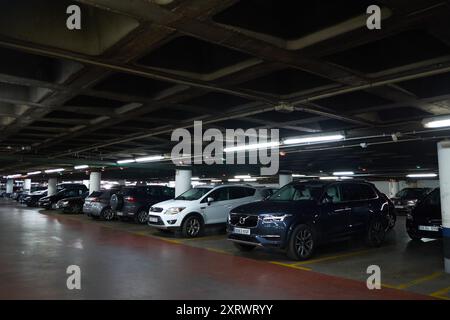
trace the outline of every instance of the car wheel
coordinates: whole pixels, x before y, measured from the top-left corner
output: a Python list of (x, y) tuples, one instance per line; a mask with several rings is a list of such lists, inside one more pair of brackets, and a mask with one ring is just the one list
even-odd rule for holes
[(390, 213), (386, 216), (387, 222), (386, 232), (394, 228), (396, 223), (396, 218), (394, 214)]
[(294, 230), (289, 240), (287, 254), (290, 259), (297, 260), (306, 260), (310, 258), (314, 253), (316, 246), (316, 238), (314, 230), (310, 226), (306, 225), (298, 225)]
[(183, 222), (182, 229), (182, 236), (185, 237), (193, 238), (198, 236), (202, 234), (203, 228), (203, 224), (200, 217), (194, 215), (189, 217)]
[(411, 232), (408, 232), (408, 234), (411, 239), (411, 240), (416, 241), (421, 241), (422, 239), (423, 238)]
[(378, 220), (374, 220), (369, 224), (366, 236), (366, 242), (369, 246), (374, 247), (379, 247), (384, 241), (386, 233), (386, 229), (383, 225), (382, 221)]
[(114, 211), (110, 208), (105, 208), (101, 213), (101, 218), (106, 221), (110, 221), (113, 220), (114, 216)]
[(233, 243), (236, 248), (243, 252), (249, 252), (255, 249), (256, 247), (255, 245), (251, 245), (245, 244), (235, 242)]
[(148, 212), (145, 210), (139, 210), (135, 217), (135, 221), (140, 224), (143, 224), (147, 223), (148, 219)]

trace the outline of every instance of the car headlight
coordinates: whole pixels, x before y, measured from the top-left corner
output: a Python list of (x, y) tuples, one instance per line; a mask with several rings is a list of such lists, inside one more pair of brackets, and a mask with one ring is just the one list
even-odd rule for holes
[(59, 205), (64, 205), (64, 206), (69, 204), (69, 202), (67, 201), (66, 201), (59, 202)]
[(418, 200), (408, 200), (407, 203), (407, 205), (414, 206), (416, 205)]
[(172, 207), (168, 209), (165, 212), (165, 214), (172, 215), (178, 214), (179, 213), (185, 209), (185, 207)]
[(282, 222), (287, 218), (293, 216), (290, 214), (285, 214), (281, 215), (267, 215), (263, 216), (262, 222), (264, 223), (281, 222)]

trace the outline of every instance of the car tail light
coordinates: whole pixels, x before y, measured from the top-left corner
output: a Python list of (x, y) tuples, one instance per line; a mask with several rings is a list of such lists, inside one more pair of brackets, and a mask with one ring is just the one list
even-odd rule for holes
[(129, 202), (136, 202), (136, 198), (135, 198), (131, 196), (127, 196), (129, 197), (125, 197), (125, 200)]

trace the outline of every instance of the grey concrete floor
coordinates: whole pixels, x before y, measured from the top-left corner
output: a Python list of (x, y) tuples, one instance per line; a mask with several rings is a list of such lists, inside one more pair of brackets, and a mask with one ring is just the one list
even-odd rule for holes
[[(443, 273), (442, 242), (439, 240), (425, 240), (419, 243), (410, 241), (405, 231), (404, 217), (399, 217), (396, 227), (389, 235), (383, 248), (366, 248), (358, 238), (322, 246), (311, 260), (300, 262), (288, 260), (282, 251), (259, 248), (250, 253), (241, 253), (228, 241), (222, 229), (210, 229), (204, 237), (196, 239), (183, 239), (171, 234), (165, 234), (144, 225), (116, 221), (108, 222), (93, 220), (83, 215), (70, 215), (33, 208), (27, 208), (10, 201), (0, 200), (0, 228), (9, 227), (0, 233), (0, 252), (3, 284), (7, 281), (14, 283), (17, 277), (31, 277), (35, 292), (47, 292), (42, 298), (73, 298), (73, 293), (57, 290), (53, 292), (43, 289), (50, 282), (55, 287), (61, 287), (61, 279), (55, 277), (50, 280), (37, 276), (54, 271), (53, 264), (67, 265), (77, 263), (83, 265), (85, 269), (92, 268), (96, 270), (95, 278), (110, 284), (110, 291), (115, 294), (105, 294), (105, 288), (99, 289), (92, 283), (89, 295), (77, 294), (74, 298), (97, 298), (101, 295), (105, 298), (181, 298), (185, 295), (179, 294), (156, 294), (147, 288), (141, 287), (138, 283), (149, 280), (138, 270), (144, 266), (150, 272), (156, 267), (176, 267), (181, 254), (172, 248), (206, 249), (198, 252), (207, 252), (236, 263), (233, 257), (246, 258), (239, 263), (253, 260), (278, 267), (289, 275), (297, 273), (299, 278), (310, 272), (312, 278), (320, 274), (361, 282), (365, 282), (368, 276), (366, 270), (369, 265), (378, 265), (382, 272), (382, 283), (385, 288), (392, 288), (442, 299), (450, 299), (450, 275)], [(207, 276), (206, 292), (211, 287), (226, 287), (223, 295), (219, 294), (214, 298), (227, 298), (226, 291), (231, 297), (248, 298), (261, 298), (235, 286), (231, 289), (211, 276)], [(149, 267), (147, 262), (149, 252), (155, 254), (154, 246), (158, 248), (156, 258), (162, 260)], [(19, 290), (18, 297), (23, 298), (21, 288), (14, 285), (14, 290)], [(183, 245), (166, 247), (159, 243), (165, 243)], [(108, 269), (112, 262), (116, 267), (113, 273)], [(136, 242), (138, 237), (152, 241)], [(8, 293), (0, 292), (0, 297), (9, 297)], [(180, 290), (179, 284), (172, 284), (175, 290)], [(179, 273), (187, 272), (181, 264)], [(100, 230), (109, 230), (114, 232), (111, 239), (111, 234)], [(280, 297), (293, 298), (290, 296), (281, 294)], [(31, 293), (24, 298), (35, 296)], [(22, 269), (17, 271), (17, 264)], [(116, 277), (121, 280), (117, 284)], [(130, 239), (126, 234), (133, 235)]]

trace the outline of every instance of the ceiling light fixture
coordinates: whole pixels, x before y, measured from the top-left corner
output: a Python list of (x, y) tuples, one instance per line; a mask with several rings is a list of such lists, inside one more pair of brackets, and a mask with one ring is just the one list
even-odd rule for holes
[(425, 173), (423, 174), (408, 174), (407, 177), (410, 178), (434, 178), (438, 176), (436, 173)]
[(334, 134), (325, 134), (317, 135), (305, 136), (294, 138), (289, 138), (283, 141), (284, 145), (300, 144), (321, 143), (329, 142), (340, 141), (345, 139), (345, 135), (341, 133), (336, 133)]
[(351, 171), (345, 171), (341, 172), (335, 172), (334, 171), (333, 176), (343, 176), (354, 175), (355, 173)]
[(450, 127), (450, 116), (446, 116), (442, 117), (436, 117), (425, 119), (422, 122), (425, 128), (437, 128)]
[(252, 150), (263, 149), (275, 148), (279, 146), (281, 142), (270, 142), (266, 143), (253, 144), (245, 145), (240, 145), (232, 147), (226, 148), (224, 150), (225, 153), (240, 151)]
[(251, 176), (249, 175), (237, 175), (233, 177), (236, 179), (251, 179)]
[(27, 173), (28, 176), (41, 174), (43, 172), (41, 171), (33, 171), (35, 172), (31, 172)]
[(51, 169), (45, 170), (45, 173), (56, 173), (61, 172), (66, 170), (62, 168), (57, 168), (59, 169)]
[(89, 168), (89, 165), (78, 165), (80, 166), (75, 166), (74, 169), (76, 170), (80, 170)]
[(115, 163), (120, 164), (122, 164), (133, 163), (137, 161), (134, 159), (125, 159), (123, 160), (119, 160)]
[(135, 161), (139, 163), (148, 162), (163, 160), (165, 157), (161, 155), (156, 155), (158, 156), (150, 156), (138, 158), (135, 159)]

